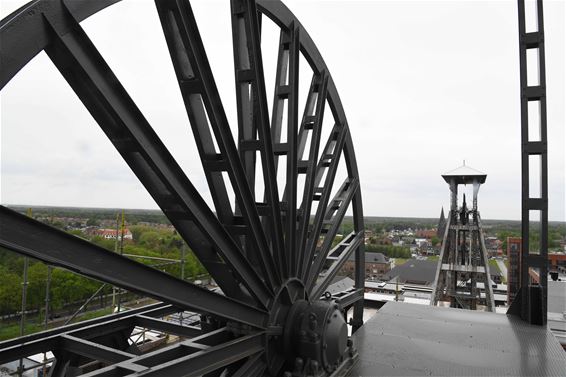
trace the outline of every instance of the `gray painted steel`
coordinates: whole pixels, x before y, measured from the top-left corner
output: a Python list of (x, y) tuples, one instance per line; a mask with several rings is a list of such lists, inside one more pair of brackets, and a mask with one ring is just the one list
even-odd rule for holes
[[(431, 305), (436, 305), (441, 301), (449, 301), (451, 307), (458, 307), (475, 310), (478, 304), (485, 306), (487, 311), (495, 311), (494, 299), (484, 238), (480, 215), (477, 204), (477, 197), (480, 186), (486, 179), (487, 175), (465, 165), (465, 160), (464, 165), (442, 176), (449, 185), (451, 194), (451, 206), (448, 218), (448, 223), (445, 229), (432, 292)], [(472, 208), (468, 210), (464, 193), (462, 206), (458, 207), (457, 199), (458, 195), (458, 185), (471, 183), (473, 187), (473, 201)], [(484, 284), (485, 298), (481, 297), (480, 290), (476, 284), (480, 282)]]
[[(544, 31), (543, 0), (536, 0), (537, 31), (531, 32), (526, 32), (526, 23), (525, 0), (518, 0), (519, 51), (520, 73), (521, 135), (521, 169), (522, 173), (521, 186), (521, 196), (522, 210), (521, 214), (522, 228), (520, 289), (509, 312), (520, 315), (523, 319), (531, 323), (545, 325), (547, 320), (548, 266), (548, 186), (547, 137), (547, 111)], [(527, 72), (531, 70), (527, 66), (527, 50), (535, 49), (538, 60), (538, 85), (530, 86), (528, 82)], [(538, 105), (538, 118), (532, 126), (528, 120), (537, 118), (528, 114), (530, 101)], [(539, 197), (530, 197), (530, 183), (540, 181)], [(530, 233), (538, 233), (540, 238), (540, 245), (530, 245)], [(529, 129), (536, 126), (539, 121), (538, 139), (530, 140), (530, 134)], [(538, 156), (540, 164), (538, 168), (530, 168), (530, 156)], [(538, 282), (532, 280), (531, 270), (539, 275)], [(540, 172), (540, 176), (535, 178), (531, 171)], [(538, 229), (531, 229), (532, 223), (538, 223)], [(540, 215), (532, 217), (531, 211)]]
[[(32, 346), (16, 341), (0, 344), (0, 355), (6, 359), (37, 350), (53, 350), (56, 360), (52, 375), (78, 372), (84, 363), (83, 357), (119, 364), (96, 371), (92, 375), (138, 372), (155, 375), (204, 374), (227, 366), (231, 372), (280, 374), (297, 368), (296, 360), (303, 358), (304, 372), (317, 371), (325, 374), (344, 367), (354, 354), (329, 353), (320, 339), (340, 339), (346, 344), (342, 313), (354, 306), (354, 329), (362, 325), (363, 301), (363, 219), (359, 179), (349, 127), (332, 77), (309, 35), (292, 13), (279, 1), (234, 0), (230, 1), (238, 108), (238, 137), (234, 139), (225, 113), (189, 0), (156, 0), (157, 12), (175, 71), (214, 205), (209, 206), (162, 142), (79, 23), (115, 1), (37, 0), (24, 6), (0, 22), (0, 89), (39, 52), (43, 49), (131, 169), (222, 290), (223, 295), (210, 292), (45, 225), (0, 206), (0, 245), (16, 252), (128, 289), (203, 314), (205, 333), (223, 327), (231, 336), (202, 351), (191, 339), (150, 356), (131, 357), (127, 340), (133, 325), (152, 327), (191, 338), (199, 329), (173, 325), (144, 316), (93, 325), (92, 331), (103, 330), (106, 337), (93, 341), (68, 328), (35, 337)], [(268, 18), (281, 28), (273, 109), (268, 109), (260, 41), (262, 24)], [(355, 252), (357, 269), (354, 290), (324, 300), (320, 297), (348, 255)], [(332, 245), (349, 205), (354, 215), (354, 233), (341, 243), (343, 257), (331, 259)], [(298, 102), (300, 53), (313, 73), (306, 105)], [(289, 317), (299, 303), (308, 322), (309, 339), (294, 333)], [(278, 157), (286, 155), (284, 193), (280, 198), (277, 179)], [(266, 192), (255, 193), (256, 171), (262, 174)], [(335, 181), (341, 158), (347, 167), (344, 181)], [(331, 129), (327, 140), (322, 140), (322, 128), (325, 115)], [(287, 125), (281, 124), (285, 100), (288, 108)], [(298, 178), (305, 178), (304, 191), (298, 192)], [(334, 326), (316, 318), (331, 315)], [(281, 130), (287, 126), (287, 141), (282, 143)], [(341, 185), (333, 199), (330, 195), (336, 186)], [(227, 194), (232, 188), (235, 207)], [(319, 279), (319, 274), (325, 266), (328, 272)], [(310, 214), (318, 201), (312, 223)], [(302, 341), (300, 350), (293, 346)]]
[(528, 324), (516, 317), (503, 314), (391, 302), (387, 302), (354, 336), (354, 342), (360, 353), (359, 360), (349, 374), (353, 376), (564, 376), (566, 372), (566, 354), (556, 339), (547, 328)]

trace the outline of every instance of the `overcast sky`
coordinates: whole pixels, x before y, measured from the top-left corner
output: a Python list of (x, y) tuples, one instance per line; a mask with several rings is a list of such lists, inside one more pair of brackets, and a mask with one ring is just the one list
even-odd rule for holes
[[(358, 160), (366, 216), (436, 217), (449, 201), (448, 187), (439, 175), (460, 166), (464, 158), (469, 166), (489, 174), (486, 183), (480, 191), (479, 206), (483, 219), (520, 219), (520, 121), (518, 43), (516, 1), (300, 1), (285, 1), (307, 29), (326, 62), (336, 84), (348, 118)], [(129, 208), (157, 208), (153, 201), (43, 52), (22, 70), (1, 92), (0, 203), (16, 204)], [(83, 27), (184, 170), (206, 199), (209, 195), (153, 1), (125, 0), (82, 22)], [(549, 219), (565, 221), (565, 44), (565, 2), (545, 1), (545, 26), (549, 155)], [(234, 130), (236, 118), (229, 1), (192, 1), (227, 114)], [(264, 22), (263, 48), (268, 94), (272, 91), (278, 35), (275, 26)], [(0, 0), (2, 18), (23, 2)], [(302, 79), (307, 85), (310, 78), (301, 70)]]

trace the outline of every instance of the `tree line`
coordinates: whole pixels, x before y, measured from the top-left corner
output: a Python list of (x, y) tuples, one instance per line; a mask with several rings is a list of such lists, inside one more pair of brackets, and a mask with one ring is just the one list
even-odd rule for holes
[[(181, 260), (183, 248), (185, 252), (184, 275), (186, 279), (207, 273), (204, 268), (190, 249), (176, 232), (169, 229), (163, 229), (137, 225), (130, 227), (134, 240), (123, 243), (123, 253), (127, 254), (168, 258)], [(24, 260), (23, 256), (4, 249), (0, 248), (0, 316), (12, 314), (20, 312), (21, 307)], [(84, 277), (61, 268), (52, 268), (50, 288), (50, 311), (60, 310), (68, 303), (85, 300), (93, 294), (103, 284), (98, 281)], [(48, 267), (44, 263), (30, 258), (29, 260), (26, 305), (27, 310), (43, 310), (45, 303), (47, 273)], [(181, 263), (167, 263), (159, 261), (139, 258), (134, 258), (135, 260), (177, 277), (181, 277)], [(88, 239), (92, 242), (111, 251), (115, 251), (115, 240), (98, 237), (88, 237), (80, 231), (74, 229), (71, 233), (77, 236)], [(103, 290), (101, 294), (110, 293), (113, 287), (109, 286)]]
[(385, 245), (374, 244), (368, 243), (365, 247), (366, 252), (377, 252), (381, 253), (390, 258), (411, 258), (411, 253), (409, 248), (401, 246)]

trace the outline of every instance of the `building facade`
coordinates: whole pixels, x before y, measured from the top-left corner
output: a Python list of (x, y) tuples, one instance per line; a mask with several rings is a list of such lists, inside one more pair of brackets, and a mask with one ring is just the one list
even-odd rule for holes
[[(375, 252), (365, 252), (365, 280), (378, 280), (383, 278), (391, 269), (391, 264), (388, 258), (384, 254)], [(353, 278), (355, 269), (355, 264), (354, 255), (352, 254), (348, 260), (344, 264), (341, 270), (341, 275)]]
[(507, 279), (507, 288), (508, 286), (507, 299), (508, 305), (511, 305), (520, 287), (521, 256), (521, 251), (522, 249), (521, 244), (522, 240), (521, 237), (508, 237), (507, 240), (507, 251), (506, 249), (509, 265), (507, 271), (508, 274)]

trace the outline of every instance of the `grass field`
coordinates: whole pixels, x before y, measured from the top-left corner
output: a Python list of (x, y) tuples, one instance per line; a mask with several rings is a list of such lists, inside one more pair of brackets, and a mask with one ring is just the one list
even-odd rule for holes
[(395, 265), (398, 266), (403, 264), (407, 262), (410, 259), (404, 258), (394, 258), (395, 260)]

